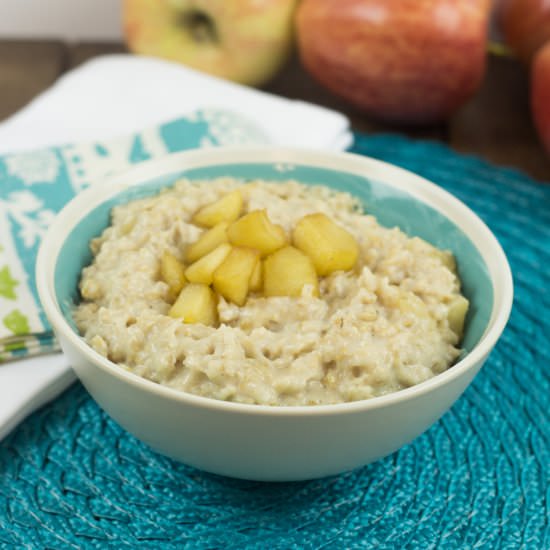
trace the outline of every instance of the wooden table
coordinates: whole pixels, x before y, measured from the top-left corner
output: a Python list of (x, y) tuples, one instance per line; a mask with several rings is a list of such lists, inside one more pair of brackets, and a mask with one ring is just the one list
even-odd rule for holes
[[(413, 137), (434, 139), (446, 142), (455, 150), (479, 155), (497, 164), (513, 166), (523, 170), (539, 180), (550, 182), (550, 158), (546, 156), (538, 142), (529, 114), (528, 99), (528, 75), (518, 62), (511, 59), (491, 57), (486, 77), (478, 94), (464, 106), (446, 124), (425, 128), (390, 127), (376, 122), (358, 112), (330, 94), (306, 74), (295, 57), (265, 90), (291, 98), (301, 99), (339, 110), (349, 116), (354, 129), (369, 132), (401, 132)], [(69, 45), (53, 41), (12, 41), (0, 40), (0, 121), (23, 106), (37, 94), (51, 85), (61, 74), (91, 58), (102, 54), (123, 52), (125, 48), (119, 44), (81, 44)]]

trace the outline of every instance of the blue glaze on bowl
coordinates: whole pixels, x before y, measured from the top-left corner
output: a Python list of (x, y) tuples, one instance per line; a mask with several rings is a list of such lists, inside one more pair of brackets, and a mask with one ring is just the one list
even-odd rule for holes
[(79, 298), (78, 285), (82, 268), (89, 264), (92, 258), (88, 244), (91, 239), (100, 235), (109, 224), (110, 212), (114, 206), (156, 194), (179, 178), (184, 177), (191, 179), (210, 179), (226, 176), (244, 179), (285, 180), (294, 179), (307, 184), (322, 184), (339, 191), (347, 191), (360, 199), (366, 211), (375, 216), (381, 224), (387, 227), (398, 227), (410, 236), (419, 236), (439, 248), (451, 250), (456, 258), (464, 294), (470, 301), (470, 308), (466, 321), (464, 339), (462, 345), (466, 352), (471, 350), (481, 338), (488, 324), (493, 306), (493, 289), (485, 263), (474, 245), (458, 227), (439, 212), (404, 192), (372, 179), (345, 172), (304, 165), (287, 165), (263, 163), (217, 165), (182, 171), (158, 178), (144, 185), (128, 188), (89, 212), (75, 227), (64, 242), (55, 267), (55, 288), (56, 298), (67, 321), (77, 333), (70, 311)]

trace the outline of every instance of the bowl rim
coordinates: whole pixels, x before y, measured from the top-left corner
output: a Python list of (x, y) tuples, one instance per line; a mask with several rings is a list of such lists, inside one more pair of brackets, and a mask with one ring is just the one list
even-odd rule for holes
[[(55, 331), (68, 341), (93, 365), (133, 387), (153, 393), (159, 396), (201, 408), (239, 414), (252, 414), (264, 416), (309, 416), (345, 414), (381, 408), (419, 397), (451, 382), (483, 361), (495, 345), (507, 323), (513, 303), (513, 283), (511, 269), (501, 245), (486, 224), (468, 207), (453, 195), (429, 180), (410, 171), (374, 158), (345, 152), (329, 152), (311, 149), (267, 146), (256, 146), (197, 149), (169, 154), (163, 157), (142, 162), (121, 173), (111, 176), (78, 194), (62, 208), (49, 228), (40, 246), (36, 263), (36, 281), (38, 294), (46, 315)], [(383, 184), (400, 190), (435, 209), (465, 233), (481, 256), (488, 270), (494, 298), (490, 317), (484, 332), (474, 348), (450, 368), (416, 385), (384, 395), (364, 400), (324, 405), (295, 405), (289, 406), (249, 404), (224, 401), (197, 395), (156, 383), (124, 369), (95, 351), (69, 325), (62, 313), (55, 295), (53, 282), (57, 258), (70, 229), (94, 208), (127, 189), (144, 185), (154, 179), (174, 173), (210, 165), (253, 164), (259, 163), (279, 163), (311, 166), (345, 172), (371, 178)], [(495, 265), (491, 271), (486, 258), (490, 254)], [(455, 218), (459, 216), (464, 218), (461, 224)], [(440, 203), (451, 210), (443, 211)], [(500, 300), (495, 290), (500, 287)]]

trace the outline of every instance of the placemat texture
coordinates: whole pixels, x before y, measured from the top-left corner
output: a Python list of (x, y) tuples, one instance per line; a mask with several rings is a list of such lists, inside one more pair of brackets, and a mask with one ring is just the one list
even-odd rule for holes
[(390, 136), (357, 136), (354, 151), (399, 164), (434, 180), (468, 204), (488, 223), (503, 245), (514, 271), (516, 296), (513, 312), (505, 333), (474, 383), (442, 419), (413, 443), (381, 461), (337, 477), (301, 483), (267, 484), (247, 482), (210, 475), (161, 457), (130, 436), (98, 409), (80, 385), (75, 385), (60, 398), (33, 415), (0, 445), (0, 546), (8, 548), (318, 548), (511, 548), (550, 549), (550, 346), (549, 282), (550, 249), (550, 185), (538, 184), (517, 171), (496, 168), (476, 158), (459, 156), (442, 145)]

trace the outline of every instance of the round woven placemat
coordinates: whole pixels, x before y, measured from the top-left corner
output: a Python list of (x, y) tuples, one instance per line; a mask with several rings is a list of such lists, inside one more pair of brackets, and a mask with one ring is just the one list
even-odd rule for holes
[(434, 180), (471, 206), (494, 231), (506, 251), (514, 273), (516, 297), (510, 323), (488, 361), (467, 392), (439, 422), (411, 444), (379, 462), (333, 478), (300, 483), (272, 484), (239, 481), (210, 475), (155, 454), (109, 419), (78, 384), (24, 422), (0, 447), (0, 546), (10, 548), (281, 548), (517, 548), (550, 549), (550, 341), (550, 301), (548, 292), (550, 265), (550, 185), (538, 184), (516, 171), (496, 168), (478, 159), (455, 154), (442, 145), (390, 136), (357, 136), (354, 151), (401, 165)]

